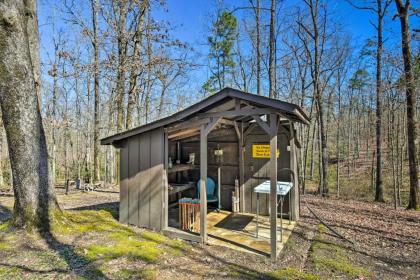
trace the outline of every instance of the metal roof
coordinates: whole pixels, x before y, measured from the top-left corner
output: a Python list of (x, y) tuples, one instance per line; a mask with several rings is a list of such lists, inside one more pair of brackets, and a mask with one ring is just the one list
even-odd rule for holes
[(228, 102), (235, 99), (247, 102), (251, 105), (256, 107), (273, 109), (293, 121), (309, 124), (310, 119), (302, 108), (295, 104), (249, 93), (227, 87), (216, 93), (191, 106), (172, 115), (144, 125), (101, 139), (101, 145), (109, 145), (115, 142), (161, 127), (165, 127), (190, 119), (200, 113), (208, 112), (214, 108), (219, 107)]

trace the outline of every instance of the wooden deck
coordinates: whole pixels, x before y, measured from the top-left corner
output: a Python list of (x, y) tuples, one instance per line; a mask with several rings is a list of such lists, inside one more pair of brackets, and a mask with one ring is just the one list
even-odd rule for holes
[[(209, 238), (209, 243), (211, 244), (223, 246), (237, 250), (265, 255), (270, 255), (270, 228), (269, 217), (265, 216), (259, 216), (259, 234), (257, 239), (256, 234), (256, 216), (253, 214), (243, 214), (239, 213), (235, 214), (227, 211), (212, 211), (207, 216), (207, 227)], [(283, 238), (281, 243), (280, 240), (280, 226), (281, 222), (278, 218), (279, 231), (278, 229), (278, 235), (277, 254), (281, 251), (291, 234), (295, 225), (295, 221), (289, 222), (289, 220), (283, 219)]]

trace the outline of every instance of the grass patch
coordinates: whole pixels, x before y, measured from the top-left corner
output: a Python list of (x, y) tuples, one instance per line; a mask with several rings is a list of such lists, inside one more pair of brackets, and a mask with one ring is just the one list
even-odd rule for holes
[(34, 262), (32, 266), (35, 268), (44, 270), (55, 269), (65, 270), (69, 269), (69, 267), (65, 260), (60, 256), (58, 252), (52, 251), (33, 251), (27, 256), (29, 257), (33, 256), (32, 258)]
[(86, 280), (95, 279), (102, 279), (104, 278), (104, 274), (103, 274), (102, 270), (99, 269), (94, 267), (90, 267), (84, 271), (83, 276), (77, 278), (80, 279)]
[(323, 224), (319, 224), (318, 228), (320, 233), (326, 233), (328, 231), (327, 227)]
[(358, 266), (353, 263), (349, 257), (351, 253), (347, 250), (337, 245), (324, 242), (319, 236), (313, 240), (315, 241), (311, 244), (311, 256), (316, 270), (320, 272), (327, 272), (331, 275), (347, 275), (352, 277), (363, 276), (367, 276), (371, 273), (366, 269), (362, 267)]
[(286, 268), (274, 271), (268, 274), (269, 277), (277, 280), (319, 280), (321, 279), (318, 275), (307, 273), (295, 268), (289, 267), (290, 268)]
[(155, 232), (149, 231), (145, 231), (140, 234), (140, 235), (143, 239), (160, 244), (167, 242), (167, 238), (161, 234)]
[(113, 232), (107, 235), (110, 239), (117, 240), (125, 240), (125, 239), (134, 237), (136, 235), (132, 232), (118, 231), (114, 232)]
[(156, 274), (157, 274), (155, 270), (150, 268), (146, 268), (148, 269), (139, 270), (129, 269), (123, 269), (118, 272), (117, 275), (115, 275), (117, 279), (138, 279), (151, 280), (156, 279)]
[(88, 247), (85, 251), (85, 255), (87, 259), (92, 261), (104, 258), (105, 260), (109, 260), (114, 259), (125, 256), (130, 258), (139, 259), (149, 263), (157, 262), (159, 255), (161, 252), (158, 247), (156, 243), (148, 241), (142, 241), (131, 239), (130, 238), (125, 240), (119, 240), (113, 244), (105, 245), (92, 245)]
[(345, 260), (341, 259), (333, 259), (326, 257), (320, 257), (315, 259), (315, 265), (316, 269), (321, 269), (325, 268), (330, 270), (333, 272), (345, 273), (346, 274), (353, 277), (362, 276), (368, 275), (369, 273), (367, 270), (361, 267), (355, 266), (351, 263)]
[(168, 253), (173, 256), (177, 257), (181, 257), (184, 256), (184, 251), (176, 248), (171, 247), (167, 246), (169, 247), (165, 247), (164, 251)]
[(3, 251), (11, 250), (13, 247), (14, 243), (17, 239), (16, 235), (7, 233), (5, 233), (0, 236), (0, 250), (5, 250)]
[(6, 231), (10, 229), (10, 221), (7, 221), (0, 224), (0, 231)]
[(163, 250), (168, 253), (174, 256), (179, 256), (177, 257), (183, 256), (185, 251), (189, 248), (186, 243), (180, 240), (173, 240), (169, 239), (161, 234), (154, 232), (149, 231), (145, 231), (140, 234), (140, 236), (144, 239), (157, 244), (161, 244), (165, 245), (164, 249)]
[(18, 278), (23, 279), (24, 274), (23, 273), (22, 269), (19, 268), (14, 266), (0, 266), (0, 279), (14, 279)]
[(0, 242), (0, 250), (9, 250), (11, 249), (10, 245), (4, 242)]
[[(144, 230), (139, 232), (116, 221), (109, 211), (85, 210), (81, 211), (62, 211), (54, 213), (51, 225), (51, 232), (58, 241), (67, 244), (58, 251), (47, 247), (41, 235), (28, 235), (24, 232), (17, 231), (10, 227), (8, 222), (0, 224), (0, 252), (2, 257), (6, 257), (5, 266), (0, 266), (0, 279), (10, 279), (21, 278), (26, 275), (37, 278), (38, 270), (52, 277), (58, 273), (68, 271), (74, 267), (81, 268), (82, 274), (76, 276), (86, 279), (94, 279), (103, 277), (113, 260), (139, 264), (147, 264), (156, 263), (167, 254), (174, 256), (183, 256), (185, 251), (189, 250), (189, 245), (179, 240), (173, 240), (155, 232)], [(116, 279), (156, 279), (156, 271), (152, 269), (136, 268), (132, 270), (126, 269), (116, 271), (110, 274), (117, 275)], [(23, 270), (13, 265), (24, 263), (30, 269), (34, 269), (34, 273)], [(70, 237), (76, 237), (73, 245), (67, 245)], [(71, 258), (71, 264), (67, 260)], [(24, 234), (23, 238), (20, 233)]]
[(167, 242), (167, 246), (172, 247), (170, 248), (177, 249), (182, 251), (186, 251), (190, 249), (191, 247), (190, 245), (181, 240), (175, 239), (173, 240), (169, 240), (171, 241)]
[(66, 235), (93, 232), (108, 232), (112, 233), (119, 232), (124, 233), (128, 235), (134, 233), (131, 229), (121, 224), (117, 221), (113, 217), (110, 212), (103, 210), (82, 210), (84, 211), (75, 212), (65, 211), (59, 214), (56, 214), (52, 228), (54, 233), (62, 234)]
[[(159, 251), (166, 252), (174, 256), (183, 256), (188, 247), (185, 243), (179, 240), (172, 240), (156, 232), (147, 231), (143, 231), (139, 236), (147, 242), (147, 244), (153, 244)], [(120, 243), (116, 243), (121, 245), (120, 241), (124, 243), (127, 239), (134, 239), (133, 242), (128, 242), (132, 245), (137, 246), (135, 233), (129, 233), (118, 231), (119, 232), (109, 233), (108, 237)]]
[(10, 242), (5, 241), (1, 240), (3, 241), (0, 241), (0, 250), (6, 251), (4, 250), (10, 250), (11, 248), (10, 244), (8, 243)]
[(231, 263), (227, 265), (228, 271), (228, 275), (231, 277), (242, 279), (260, 279), (261, 274), (260, 276), (257, 272), (248, 270), (247, 268), (236, 264)]
[(104, 243), (107, 245), (95, 244), (85, 247), (78, 248), (86, 257), (90, 261), (101, 259), (109, 260), (124, 257), (143, 260), (148, 263), (155, 263), (163, 251), (175, 256), (182, 256), (184, 252), (188, 248), (184, 242), (177, 240), (172, 240), (158, 233), (150, 231), (144, 231), (138, 234), (128, 227), (116, 221), (110, 212), (103, 210), (98, 211), (92, 210), (86, 210), (77, 212), (64, 211), (55, 221), (53, 227), (53, 232), (60, 234), (67, 235), (85, 233), (100, 234), (105, 233), (105, 237), (111, 240)]

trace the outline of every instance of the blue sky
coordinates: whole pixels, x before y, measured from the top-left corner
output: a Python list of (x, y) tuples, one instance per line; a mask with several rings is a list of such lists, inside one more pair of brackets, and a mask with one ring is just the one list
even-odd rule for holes
[[(215, 0), (167, 0), (168, 12), (159, 13), (159, 16), (165, 17), (168, 20), (178, 26), (183, 26), (176, 31), (176, 34), (179, 38), (189, 42), (198, 42), (203, 41), (206, 22), (209, 14), (214, 6)], [(352, 7), (344, 0), (328, 0), (333, 13), (337, 15), (338, 19), (351, 34), (357, 39), (364, 40), (374, 36), (375, 31), (368, 21), (375, 20), (375, 15), (367, 11), (357, 10)], [(247, 2), (243, 0), (228, 0), (224, 2), (230, 7), (244, 6)], [(387, 19), (385, 28), (393, 30), (399, 27), (399, 22)], [(395, 12), (394, 2), (389, 9), (391, 13)], [(285, 4), (278, 5), (284, 8), (280, 10), (280, 15), (285, 8)]]
[[(166, 9), (160, 9), (154, 12), (157, 19), (166, 20), (175, 28), (172, 33), (173, 37), (188, 43), (197, 51), (202, 54), (200, 63), (205, 64), (206, 60), (207, 48), (205, 45), (206, 37), (205, 33), (210, 23), (208, 23), (210, 16), (215, 9), (216, 0), (167, 0)], [(351, 35), (353, 47), (361, 47), (368, 38), (374, 39), (375, 33), (376, 32), (369, 22), (369, 20), (375, 21), (375, 15), (368, 11), (357, 10), (352, 7), (344, 0), (327, 0), (329, 7), (329, 11), (333, 13), (337, 21), (341, 23), (345, 32)], [(63, 0), (40, 0), (39, 19), (41, 26), (41, 57), (46, 58), (46, 52), (52, 53), (52, 47), (51, 40), (52, 36), (50, 27), (45, 24), (53, 14), (53, 6)], [(400, 28), (398, 20), (391, 21), (391, 17), (395, 12), (395, 4), (391, 3), (390, 14), (386, 19), (385, 24), (385, 36), (386, 44), (399, 44), (400, 36), (399, 34)], [(191, 81), (197, 88), (206, 80), (207, 72), (205, 67), (198, 69)], [(248, 0), (224, 0), (225, 6), (229, 9), (240, 6), (249, 6)], [(288, 5), (294, 5), (303, 1), (278, 1), (279, 5), (279, 17), (288, 12)], [(419, 21), (412, 18), (411, 26), (419, 25)], [(239, 18), (246, 16), (247, 12), (237, 12)], [(261, 2), (268, 6), (270, 1), (262, 0)], [(63, 26), (63, 22), (58, 22), (57, 27)], [(75, 3), (84, 3), (82, 1)]]

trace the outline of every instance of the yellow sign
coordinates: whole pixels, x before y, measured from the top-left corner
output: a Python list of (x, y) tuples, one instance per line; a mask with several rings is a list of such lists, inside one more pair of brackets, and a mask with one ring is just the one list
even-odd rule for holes
[[(268, 144), (253, 144), (252, 147), (252, 157), (255, 158), (270, 158), (270, 145)], [(280, 152), (278, 148), (277, 151), (277, 159), (280, 155)]]

